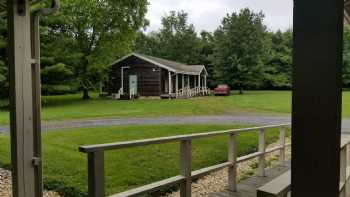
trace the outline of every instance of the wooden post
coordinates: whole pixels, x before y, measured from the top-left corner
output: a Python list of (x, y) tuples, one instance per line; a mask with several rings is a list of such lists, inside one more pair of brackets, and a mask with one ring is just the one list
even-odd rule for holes
[(169, 83), (168, 81), (169, 89), (168, 87), (169, 91), (169, 95), (171, 96), (172, 92), (172, 78), (170, 70), (168, 73), (168, 79)]
[(185, 177), (185, 181), (181, 183), (180, 188), (180, 196), (183, 197), (191, 197), (191, 183), (192, 181), (191, 174), (192, 152), (191, 140), (183, 140), (182, 142), (181, 140), (180, 151), (181, 157), (180, 159), (181, 175)]
[(88, 153), (88, 196), (91, 197), (105, 197), (105, 193), (104, 172), (104, 153), (103, 151), (100, 151), (96, 152), (92, 152)]
[(259, 164), (258, 168), (258, 172), (259, 176), (265, 177), (266, 176), (265, 171), (266, 163), (265, 159), (266, 145), (266, 134), (265, 129), (261, 129), (259, 132), (259, 151), (261, 154), (258, 159)]
[[(346, 173), (349, 174), (350, 166), (350, 147), (348, 143), (346, 146)], [(345, 187), (346, 187), (346, 191), (345, 196), (348, 196), (346, 197), (350, 196), (350, 181), (347, 181)]]
[(9, 46), (8, 47), (9, 55), (8, 59), (9, 63), (10, 97), (10, 115), (11, 137), (11, 152), (13, 193), (12, 196), (17, 197), (36, 197), (41, 196), (41, 158), (35, 157), (40, 155), (40, 145), (36, 143), (39, 138), (35, 135), (36, 122), (41, 117), (32, 117), (40, 113), (36, 111), (33, 105), (36, 101), (33, 100), (33, 84), (33, 76), (31, 62), (32, 64), (31, 49), (31, 35), (30, 4), (28, 0), (19, 1), (14, 0), (7, 1), (8, 13)]
[(201, 93), (201, 77), (202, 76), (198, 75), (198, 85), (199, 93)]
[(232, 163), (232, 167), (231, 165), (228, 169), (228, 180), (229, 190), (232, 191), (236, 192), (237, 190), (237, 147), (236, 138), (236, 134), (232, 134), (229, 136), (228, 153), (228, 161)]
[(347, 190), (346, 185), (347, 187), (346, 181), (347, 175), (346, 171), (347, 167), (347, 152), (346, 147), (345, 147), (341, 149), (340, 154), (340, 183), (344, 184), (344, 185), (340, 192), (340, 197), (346, 197)]
[(187, 78), (188, 84), (187, 84), (190, 90), (191, 86), (190, 79), (190, 75), (187, 75)]
[(294, 0), (293, 57), (294, 72), (293, 77), (292, 136), (292, 183), (292, 197), (308, 197), (312, 196), (323, 197), (334, 197), (339, 196), (339, 183), (341, 124), (342, 88), (343, 40), (343, 34), (344, 0)]
[(208, 94), (207, 79), (207, 75), (204, 75), (204, 82), (205, 94)]
[(34, 146), (34, 162), (36, 178), (36, 192), (38, 196), (42, 196), (43, 194), (42, 166), (42, 154), (41, 131), (41, 77), (40, 54), (40, 16), (36, 14), (32, 14), (31, 19), (31, 39), (32, 53), (31, 57), (33, 61), (31, 70), (32, 74), (32, 85), (33, 107), (33, 122), (34, 128), (33, 126)]
[(284, 165), (285, 161), (285, 141), (286, 129), (285, 127), (281, 127), (280, 130), (280, 144), (281, 148), (279, 156), (280, 164), (283, 165)]

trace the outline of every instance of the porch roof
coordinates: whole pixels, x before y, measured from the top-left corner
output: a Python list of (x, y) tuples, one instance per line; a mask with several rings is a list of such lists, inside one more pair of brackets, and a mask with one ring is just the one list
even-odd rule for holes
[(140, 54), (136, 53), (132, 53), (128, 55), (123, 57), (124, 58), (119, 59), (110, 65), (114, 65), (128, 58), (133, 56), (153, 64), (165, 69), (169, 71), (181, 74), (195, 75), (199, 75), (203, 73), (203, 71), (206, 76), (208, 74), (204, 65), (188, 65), (181, 63), (156, 57)]

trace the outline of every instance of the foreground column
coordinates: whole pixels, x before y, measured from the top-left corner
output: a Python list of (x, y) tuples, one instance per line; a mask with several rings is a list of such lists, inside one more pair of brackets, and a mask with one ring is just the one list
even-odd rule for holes
[(344, 0), (294, 0), (295, 5), (294, 14), (294, 46), (293, 59), (294, 71), (292, 127), (293, 132), (292, 141), (293, 145), (292, 152), (292, 197), (308, 197), (312, 196), (323, 197), (339, 197), (340, 142), (341, 120), (341, 83), (342, 58), (343, 10)]
[(10, 94), (10, 109), (11, 131), (11, 152), (13, 183), (13, 197), (35, 197), (42, 196), (41, 185), (41, 158), (36, 156), (40, 151), (40, 146), (36, 143), (37, 139), (34, 130), (35, 126), (33, 121), (40, 121), (40, 117), (35, 117), (34, 115), (40, 115), (34, 111), (38, 109), (33, 106), (38, 104), (33, 97), (35, 83), (32, 79), (32, 67), (31, 46), (30, 15), (29, 0), (24, 0), (20, 1), (16, 0), (8, 0), (8, 8), (9, 50), (9, 62)]

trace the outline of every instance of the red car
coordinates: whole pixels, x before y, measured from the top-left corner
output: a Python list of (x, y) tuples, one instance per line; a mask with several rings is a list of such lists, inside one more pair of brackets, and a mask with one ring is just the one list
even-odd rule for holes
[(230, 94), (231, 89), (229, 85), (224, 84), (222, 85), (218, 85), (218, 87), (214, 89), (214, 95), (218, 96), (220, 95), (225, 96), (229, 96)]

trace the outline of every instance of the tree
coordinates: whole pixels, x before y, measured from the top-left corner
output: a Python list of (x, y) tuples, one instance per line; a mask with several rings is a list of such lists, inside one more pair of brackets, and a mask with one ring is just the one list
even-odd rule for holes
[(7, 57), (7, 24), (6, 19), (2, 18), (0, 18), (0, 97), (7, 97), (8, 95), (8, 90), (9, 86), (8, 81), (8, 76)]
[(276, 32), (269, 32), (268, 36), (269, 48), (269, 52), (264, 68), (264, 83), (263, 88), (268, 89), (292, 89), (292, 30), (288, 30), (285, 32), (278, 31)]
[(238, 14), (234, 12), (223, 19), (220, 27), (214, 32), (215, 48), (213, 58), (215, 69), (216, 80), (221, 83), (226, 83), (234, 87), (238, 87), (242, 95), (243, 89), (251, 87), (257, 87), (261, 84), (263, 73), (263, 63), (266, 56), (266, 28), (263, 24), (264, 15), (261, 13), (255, 13), (247, 8), (242, 10)]
[(214, 37), (212, 33), (211, 32), (203, 31), (202, 31), (200, 35), (199, 57), (199, 63), (206, 66), (206, 69), (208, 73), (208, 77), (207, 79), (209, 88), (210, 87), (213, 87), (218, 84), (216, 84), (214, 76), (214, 66), (212, 60), (212, 56), (214, 52)]
[(345, 88), (349, 88), (350, 86), (350, 28), (347, 24), (344, 29), (344, 46), (343, 57), (344, 61), (343, 68), (343, 85)]
[(135, 51), (145, 54), (159, 57), (188, 64), (198, 64), (200, 57), (199, 52), (200, 48), (200, 41), (193, 25), (188, 23), (188, 14), (183, 11), (178, 12), (172, 11), (170, 13), (162, 18), (162, 25), (161, 29), (157, 32), (153, 32), (148, 35), (142, 34), (144, 33), (139, 33), (138, 39), (136, 40), (135, 47)]
[[(47, 27), (48, 37), (59, 50), (51, 46), (46, 47), (52, 49), (57, 53), (49, 55), (54, 57), (56, 63), (62, 63), (69, 66), (74, 73), (73, 77), (83, 92), (83, 99), (89, 99), (89, 90), (93, 89), (106, 75), (106, 66), (115, 59), (131, 51), (131, 47), (138, 30), (148, 24), (145, 15), (147, 11), (147, 0), (121, 0), (117, 1), (111, 0), (63, 0), (60, 12), (56, 17), (45, 18)], [(68, 62), (62, 58), (68, 57)]]

